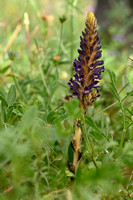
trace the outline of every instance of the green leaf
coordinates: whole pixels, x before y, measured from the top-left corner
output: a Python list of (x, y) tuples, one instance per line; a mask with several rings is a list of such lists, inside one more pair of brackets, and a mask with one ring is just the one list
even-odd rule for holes
[(133, 116), (133, 112), (127, 108), (126, 109), (131, 116)]
[(58, 115), (62, 115), (66, 113), (65, 109), (62, 107), (63, 108), (59, 108), (57, 111)]
[(69, 177), (75, 177), (75, 175), (71, 172), (69, 170), (65, 170), (66, 176)]
[(70, 61), (68, 60), (64, 60), (66, 61), (58, 61), (58, 65), (70, 64)]
[(115, 98), (119, 101), (117, 102), (120, 102), (120, 100), (118, 96), (114, 90), (112, 89), (114, 88), (110, 88), (110, 90)]
[(124, 90), (126, 90), (126, 87), (130, 84), (128, 83), (124, 85), (124, 88), (123, 86), (119, 93), (120, 96), (120, 93)]
[(12, 85), (9, 90), (7, 97), (7, 102), (9, 107), (13, 105), (15, 103), (16, 99), (16, 89), (14, 85)]
[(0, 74), (4, 74), (10, 67), (10, 65), (7, 66), (0, 70)]
[(38, 113), (38, 109), (36, 105), (31, 106), (28, 110), (27, 110), (22, 118), (20, 125), (20, 127), (23, 129), (21, 130), (25, 130), (31, 128), (35, 123), (35, 121), (37, 117)]
[(122, 100), (123, 102), (127, 97), (132, 96), (133, 96), (133, 91), (132, 91), (128, 93), (127, 94)]
[(1, 107), (1, 113), (3, 121), (4, 122), (6, 122), (7, 118), (7, 108), (6, 108), (4, 103), (3, 102), (2, 100)]
[(74, 154), (73, 150), (71, 146), (71, 144), (69, 144), (68, 149), (68, 158), (69, 162), (73, 162), (73, 158)]
[(120, 102), (120, 97), (117, 91), (116, 86), (116, 77), (114, 72), (108, 69), (107, 71), (108, 71), (111, 81), (111, 84), (110, 82), (112, 89), (111, 87), (111, 91), (118, 101)]
[(123, 86), (127, 85), (125, 88), (125, 92), (128, 93), (132, 91), (132, 87), (130, 82), (127, 76), (124, 75), (123, 78)]
[(73, 124), (76, 118), (81, 118), (81, 114), (82, 110), (80, 109), (79, 108), (79, 100), (77, 98), (73, 98), (72, 100), (68, 102), (64, 102), (64, 106), (66, 111), (66, 115), (67, 114), (71, 124)]
[(68, 117), (68, 116), (64, 108), (61, 108), (57, 110), (57, 113), (60, 121), (63, 121), (67, 119)]
[(0, 93), (0, 99), (6, 107), (8, 106), (5, 95), (4, 94), (1, 90)]
[(105, 135), (103, 134), (105, 133), (100, 132), (102, 131), (98, 129), (98, 128), (90, 117), (86, 116), (85, 118), (85, 122), (92, 128), (99, 133), (105, 138), (107, 139)]
[(50, 124), (52, 124), (55, 118), (56, 114), (56, 112), (52, 111), (48, 114), (47, 118), (47, 122)]
[(116, 77), (114, 72), (108, 69), (107, 71), (108, 71), (111, 81), (115, 87), (116, 83)]

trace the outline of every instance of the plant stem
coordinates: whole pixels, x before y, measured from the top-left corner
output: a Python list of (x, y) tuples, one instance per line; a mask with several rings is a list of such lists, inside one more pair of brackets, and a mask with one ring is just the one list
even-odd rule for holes
[(126, 131), (124, 128), (123, 131), (121, 138), (120, 145), (120, 152), (122, 150), (125, 137)]
[[(73, 59), (73, 55), (74, 45), (73, 46), (74, 42), (73, 44), (74, 36), (73, 38), (74, 33), (74, 29), (73, 16), (73, 8), (71, 5), (70, 12), (70, 45), (71, 43), (70, 48), (70, 61), (72, 66)], [(72, 0), (72, 4), (73, 4), (73, 0)]]
[(123, 120), (123, 132), (121, 136), (120, 147), (119, 146), (121, 152), (121, 150), (122, 150), (125, 137), (126, 132), (126, 128), (125, 119), (124, 110), (122, 105), (120, 101), (120, 107), (122, 112)]
[(30, 63), (30, 71), (32, 77), (32, 71), (33, 71), (32, 67), (32, 63), (31, 52), (31, 40), (30, 36), (29, 27), (27, 27), (26, 30), (27, 37), (28, 45), (29, 61)]
[[(108, 106), (101, 111), (95, 115), (94, 116), (95, 118), (101, 114), (105, 111), (107, 110), (118, 103), (119, 103), (121, 102), (117, 101), (113, 103)], [(125, 97), (119, 100), (122, 102), (123, 101)]]
[(62, 39), (63, 29), (63, 23), (61, 23), (60, 34), (60, 39), (59, 43), (58, 56), (60, 54), (61, 46)]
[(85, 124), (85, 120), (84, 113), (82, 113), (83, 117), (84, 129), (85, 136), (86, 142), (88, 149), (89, 152), (92, 159), (93, 163), (96, 168), (98, 168), (98, 167), (94, 158), (93, 153), (94, 152), (92, 144), (91, 144), (87, 135), (86, 127)]
[(50, 92), (46, 83), (44, 75), (42, 68), (43, 61), (38, 64), (38, 65), (41, 77), (45, 88), (48, 95), (49, 96), (50, 96)]

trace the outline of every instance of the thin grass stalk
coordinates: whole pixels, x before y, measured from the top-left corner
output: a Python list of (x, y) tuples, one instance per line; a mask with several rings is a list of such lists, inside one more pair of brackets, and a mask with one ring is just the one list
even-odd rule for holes
[(27, 37), (28, 45), (28, 51), (29, 57), (30, 67), (30, 71), (32, 77), (32, 70), (33, 72), (32, 65), (31, 50), (31, 39), (30, 35), (29, 26), (30, 23), (28, 13), (24, 13), (24, 21), (25, 29)]
[(122, 150), (125, 138), (126, 130), (125, 117), (124, 113), (124, 109), (121, 102), (120, 103), (120, 107), (122, 112), (123, 122), (123, 131), (121, 137), (120, 144), (120, 148), (119, 146), (120, 152)]
[(63, 23), (61, 23), (60, 34), (59, 45), (58, 52), (58, 56), (60, 54), (61, 46), (62, 39), (63, 27)]
[(73, 5), (72, 7), (73, 3), (73, 0), (71, 0), (71, 4), (72, 4), (70, 8), (70, 64), (72, 64), (73, 60), (74, 46), (74, 41), (73, 43), (74, 39), (74, 29), (73, 14)]

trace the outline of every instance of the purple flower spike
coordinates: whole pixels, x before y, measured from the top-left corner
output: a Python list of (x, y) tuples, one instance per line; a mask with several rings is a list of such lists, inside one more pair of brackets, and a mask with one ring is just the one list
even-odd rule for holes
[(80, 107), (84, 109), (86, 113), (88, 107), (92, 105), (99, 96), (99, 92), (98, 88), (100, 87), (96, 84), (98, 84), (100, 79), (101, 79), (101, 73), (104, 72), (104, 66), (101, 65), (105, 64), (103, 60), (98, 60), (100, 59), (102, 55), (101, 46), (99, 45), (101, 42), (98, 36), (97, 26), (97, 22), (95, 17), (93, 13), (89, 12), (87, 16), (86, 23), (85, 22), (86, 27), (84, 31), (82, 32), (82, 36), (80, 36), (80, 48), (82, 49), (78, 49), (79, 57), (78, 55), (78, 60), (75, 59), (73, 63), (74, 68), (72, 69), (76, 72), (73, 79), (71, 78), (68, 84), (70, 85), (70, 90), (72, 90), (73, 94), (72, 96), (77, 96), (80, 102)]

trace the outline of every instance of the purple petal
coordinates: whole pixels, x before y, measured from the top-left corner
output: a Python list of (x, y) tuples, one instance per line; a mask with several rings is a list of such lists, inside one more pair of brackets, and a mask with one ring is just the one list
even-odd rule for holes
[(81, 43), (85, 42), (84, 41), (82, 36), (80, 36)]
[(101, 42), (101, 40), (98, 40), (97, 43), (98, 46)]
[(86, 51), (84, 50), (82, 50), (78, 49), (78, 53), (82, 56), (86, 55)]
[(93, 81), (89, 86), (90, 89), (94, 88), (95, 86), (99, 81)]
[(89, 41), (93, 40), (92, 39), (91, 35), (89, 38)]
[(97, 46), (95, 49), (95, 51), (99, 51), (97, 50), (101, 49), (101, 46)]
[(103, 59), (102, 61), (96, 61), (94, 64), (95, 67), (101, 65), (105, 64), (104, 63)]
[(79, 74), (84, 72), (84, 70), (82, 66), (80, 65), (74, 68), (74, 69), (78, 74), (79, 72)]
[(82, 31), (83, 38), (84, 37), (86, 37), (88, 35)]
[(89, 49), (87, 48), (89, 48), (87, 43), (80, 43), (80, 48), (85, 51)]
[(96, 44), (96, 39), (92, 44), (93, 48)]
[(88, 36), (89, 34), (89, 33), (87, 29), (85, 27), (85, 32)]
[(86, 25), (87, 29), (93, 33), (95, 32), (90, 28), (91, 27), (87, 24), (89, 23), (84, 24)]
[(97, 51), (93, 59), (94, 61), (100, 58), (102, 55), (101, 56), (102, 51), (98, 51), (98, 53)]
[(94, 51), (93, 50), (93, 46), (90, 47), (90, 52)]
[(77, 74), (75, 74), (74, 77), (75, 77), (75, 81), (80, 82), (85, 82), (84, 77), (84, 75), (80, 75), (80, 76)]
[(79, 54), (78, 59), (83, 65), (85, 62), (82, 56), (80, 55)]
[(81, 62), (80, 62), (75, 59), (73, 63), (73, 66), (76, 67), (81, 66)]
[(85, 90), (81, 93), (84, 94), (89, 94), (91, 91), (89, 87), (90, 86), (87, 86), (83, 89)]
[(100, 95), (99, 93), (96, 97), (98, 97), (96, 98), (100, 97)]
[(74, 91), (73, 94), (73, 96), (77, 96), (79, 99), (80, 95), (78, 92)]
[(87, 67), (91, 70), (93, 70), (94, 66), (93, 62), (92, 64), (91, 64)]
[(104, 71), (104, 66), (96, 68), (95, 68), (92, 75), (91, 76), (92, 79), (99, 79), (100, 80), (101, 79), (100, 75), (102, 74), (100, 73)]
[(86, 57), (86, 61), (88, 62), (90, 60), (90, 56), (88, 54)]
[(68, 84), (76, 89), (80, 88), (79, 87), (79, 84), (76, 82), (71, 78), (69, 81), (71, 82), (69, 83)]

